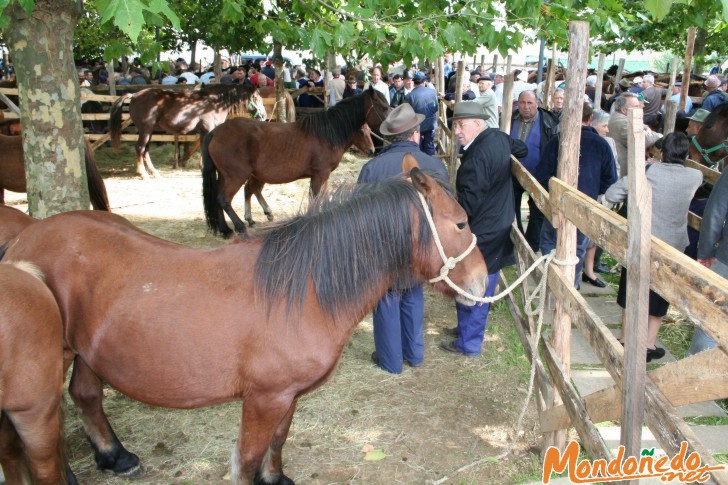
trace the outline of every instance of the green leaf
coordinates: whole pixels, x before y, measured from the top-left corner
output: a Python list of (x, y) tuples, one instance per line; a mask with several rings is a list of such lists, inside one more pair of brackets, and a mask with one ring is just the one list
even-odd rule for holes
[(18, 2), (28, 15), (31, 15), (34, 8), (35, 2), (35, 0), (18, 0)]
[(657, 21), (661, 21), (667, 14), (672, 6), (673, 0), (645, 0), (645, 7), (652, 15)]
[(728, 22), (728, 0), (722, 0), (722, 15), (725, 22)]
[(111, 22), (124, 33), (134, 40), (138, 38), (144, 24), (144, 17), (143, 13), (146, 7), (140, 0), (98, 0), (97, 6), (102, 23)]
[(150, 11), (156, 14), (160, 14), (166, 17), (171, 22), (173, 27), (178, 30), (181, 29), (179, 19), (177, 15), (171, 9), (167, 1), (168, 0), (151, 0), (149, 7)]
[(377, 449), (369, 452), (364, 456), (364, 461), (379, 461), (385, 458), (386, 458), (386, 454), (381, 450)]

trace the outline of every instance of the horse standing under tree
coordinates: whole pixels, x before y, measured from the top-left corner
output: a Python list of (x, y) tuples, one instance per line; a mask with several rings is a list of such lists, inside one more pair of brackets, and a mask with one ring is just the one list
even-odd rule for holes
[[(26, 176), (21, 136), (7, 136), (0, 134), (0, 182), (0, 204), (4, 204), (4, 189), (21, 193), (27, 192)], [(95, 160), (94, 151), (88, 140), (84, 139), (84, 158), (88, 188), (91, 203), (94, 209), (106, 211), (110, 210), (107, 192), (104, 182), (100, 174)]]
[[(29, 261), (41, 268), (61, 307), (70, 354), (75, 354), (69, 392), (76, 403), (99, 468), (127, 476), (140, 470), (139, 458), (125, 449), (114, 433), (101, 407), (104, 381), (131, 398), (156, 406), (194, 408), (243, 399), (242, 423), (232, 459), (231, 484), (292, 483), (282, 472), (282, 451), (299, 397), (322, 385), (334, 372), (346, 343), (360, 321), (398, 278), (409, 277), (420, 282), (440, 275), (442, 266), (449, 268), (449, 280), (474, 295), (483, 295), (487, 268), (467, 223), (467, 215), (448, 191), (435, 180), (421, 171), (412, 156), (406, 156), (402, 165), (412, 182), (400, 177), (375, 184), (362, 184), (314, 199), (307, 212), (260, 236), (235, 242), (216, 249), (196, 249), (165, 241), (143, 232), (118, 215), (83, 210), (60, 214), (32, 224), (10, 243), (4, 259)], [(474, 303), (458, 295), (440, 277), (433, 288), (468, 304)]]
[(121, 119), (122, 107), (126, 99), (131, 98), (129, 105), (129, 115), (139, 133), (136, 145), (137, 161), (136, 171), (144, 180), (150, 176), (144, 164), (154, 177), (158, 177), (159, 173), (154, 166), (149, 155), (149, 146), (155, 126), (172, 134), (182, 135), (195, 131), (202, 137), (225, 120), (231, 110), (245, 110), (259, 117), (265, 110), (255, 87), (244, 84), (212, 84), (195, 91), (174, 91), (157, 88), (143, 89), (135, 94), (127, 93), (117, 99), (112, 105), (109, 124), (112, 146), (119, 147), (122, 127)]
[[(360, 135), (361, 127), (365, 123), (373, 130), (377, 129), (388, 114), (389, 105), (382, 94), (370, 87), (366, 92), (341, 101), (329, 109), (303, 118), (293, 123), (262, 123), (241, 118), (229, 120), (219, 126), (203, 139), (202, 149), (203, 169), (203, 195), (205, 212), (208, 226), (213, 233), (220, 233), (227, 237), (233, 233), (225, 221), (226, 212), (238, 234), (244, 235), (246, 231), (244, 224), (232, 207), (232, 199), (247, 180), (251, 184), (246, 186), (246, 218), (251, 225), (250, 200), (252, 193), (258, 194), (265, 183), (279, 184), (310, 177), (313, 196), (317, 195), (339, 163), (344, 152)], [(258, 199), (266, 210), (266, 203), (259, 195)], [(268, 208), (265, 214), (272, 218)]]

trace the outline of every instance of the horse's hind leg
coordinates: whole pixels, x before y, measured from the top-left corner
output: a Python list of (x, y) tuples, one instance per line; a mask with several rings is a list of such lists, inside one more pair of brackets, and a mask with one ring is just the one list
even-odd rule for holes
[(251, 206), (251, 201), (252, 195), (255, 195), (265, 214), (268, 220), (272, 221), (274, 218), (270, 207), (262, 196), (262, 189), (266, 183), (254, 178), (250, 178), (246, 183), (244, 187), (245, 207), (245, 219), (251, 227), (255, 225), (255, 221), (252, 219)]
[(69, 392), (77, 407), (82, 420), (85, 432), (94, 451), (97, 468), (104, 470), (111, 470), (117, 475), (128, 477), (138, 476), (141, 472), (141, 465), (138, 457), (125, 449), (116, 436), (107, 419), (102, 407), (103, 385), (101, 381), (78, 356), (75, 360), (69, 388)]
[(13, 424), (4, 412), (0, 416), (0, 463), (4, 476), (5, 482), (10, 484), (19, 483), (29, 483), (29, 478), (24, 460), (22, 444)]
[(274, 484), (293, 485), (294, 482), (283, 474), (281, 468), (281, 448), (285, 441), (295, 407), (295, 401), (279, 396), (261, 396), (249, 397), (244, 401), (243, 412), (243, 420), (236, 448), (233, 452), (232, 459), (232, 483), (236, 485), (252, 483), (259, 484)]
[(25, 447), (25, 452), (28, 458), (30, 473), (33, 478), (34, 483), (41, 484), (55, 485), (61, 482), (66, 473), (64, 461), (61, 456), (61, 425), (60, 394), (58, 400), (54, 399), (48, 402), (40, 402), (36, 403), (40, 409), (34, 408), (11, 414), (11, 419)]
[(154, 178), (160, 178), (160, 173), (154, 166), (151, 160), (149, 153), (150, 144), (148, 142), (144, 151), (144, 161), (146, 164), (148, 170)]
[(142, 134), (141, 129), (137, 141), (135, 148), (137, 156), (137, 161), (136, 170), (138, 175), (143, 179), (148, 179), (149, 175), (145, 168), (144, 164), (145, 158), (145, 154), (146, 150), (151, 138), (151, 135)]

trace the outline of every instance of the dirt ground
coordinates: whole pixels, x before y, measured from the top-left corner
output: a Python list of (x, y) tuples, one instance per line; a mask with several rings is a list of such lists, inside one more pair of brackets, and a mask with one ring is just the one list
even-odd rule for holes
[[(445, 328), (455, 325), (454, 304), (443, 297), (427, 291), (425, 313), (426, 352), (424, 364), (415, 370), (406, 366), (402, 375), (391, 375), (375, 367), (370, 360), (373, 345), (371, 316), (360, 323), (344, 352), (340, 366), (330, 381), (300, 400), (284, 452), (284, 472), (299, 484), (361, 483), (368, 484), (423, 483), (450, 476), (449, 484), (517, 483), (540, 478), (534, 403), (524, 419), (525, 434), (517, 440), (513, 453), (501, 461), (494, 459), (509, 445), (527, 391), (529, 367), (503, 304), (494, 305), (482, 357), (468, 358), (446, 353), (437, 348)], [(133, 481), (140, 484), (229, 484), (229, 460), (241, 420), (240, 402), (196, 410), (172, 410), (151, 407), (131, 400), (108, 387), (104, 405), (117, 434), (126, 447), (140, 456), (145, 468), (144, 476)], [(215, 247), (226, 243), (207, 232), (202, 207), (200, 174), (196, 166), (172, 171), (170, 145), (153, 147), (152, 155), (163, 177), (143, 182), (134, 175), (131, 143), (116, 152), (103, 148), (96, 152), (114, 212), (125, 217), (144, 230), (163, 238), (196, 247)], [(79, 420), (68, 398), (66, 429), (71, 464), (81, 484), (120, 484), (128, 481), (97, 471)], [(285, 185), (267, 186), (263, 192), (278, 218), (295, 214), (307, 198), (308, 180)], [(348, 154), (332, 176), (330, 184), (354, 182), (364, 160)], [(269, 224), (259, 207), (254, 202), (255, 233)], [(7, 204), (26, 209), (24, 194), (6, 193)], [(243, 199), (240, 193), (233, 205), (242, 216)], [(459, 474), (454, 471), (478, 460), (482, 462)]]

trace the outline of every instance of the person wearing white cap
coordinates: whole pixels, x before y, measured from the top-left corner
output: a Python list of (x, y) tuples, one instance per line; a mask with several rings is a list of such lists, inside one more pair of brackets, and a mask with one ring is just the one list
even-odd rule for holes
[(720, 78), (716, 75), (710, 75), (705, 82), (704, 85), (708, 92), (703, 101), (702, 108), (712, 112), (717, 106), (728, 101), (728, 96), (725, 91), (726, 84), (726, 80)]
[[(522, 71), (517, 74), (514, 84), (513, 89), (513, 97), (512, 101), (515, 103), (517, 102), (521, 93), (525, 91), (535, 91), (538, 86), (536, 83), (528, 83), (528, 72)], [(515, 110), (515, 104), (514, 107)]]
[(632, 85), (628, 90), (628, 91), (633, 93), (638, 94), (643, 90), (642, 84), (643, 82), (643, 78), (639, 76), (636, 77), (632, 79)]
[(589, 104), (594, 105), (597, 79), (596, 75), (589, 75), (586, 79), (585, 93), (588, 98)]

